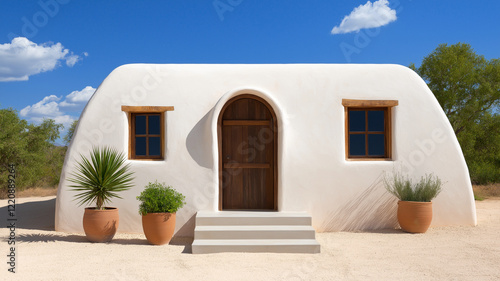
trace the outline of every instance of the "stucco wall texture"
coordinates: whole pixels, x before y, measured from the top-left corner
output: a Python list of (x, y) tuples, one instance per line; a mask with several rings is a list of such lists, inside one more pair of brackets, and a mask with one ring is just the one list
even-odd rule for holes
[[(454, 225), (476, 225), (475, 205), (467, 167), (461, 149), (448, 120), (434, 96), (422, 79), (410, 69), (399, 65), (329, 64), (221, 65), (131, 64), (118, 67), (102, 82), (84, 110), (67, 153), (57, 194), (55, 224), (57, 231), (72, 232), (83, 232), (82, 222), (84, 207), (78, 206), (68, 180), (82, 154), (88, 156), (92, 146), (111, 146), (128, 154), (129, 131), (127, 114), (121, 110), (121, 106), (174, 106), (175, 110), (165, 112), (165, 159), (161, 161), (128, 160), (135, 174), (134, 187), (120, 195), (124, 199), (115, 199), (110, 206), (119, 208), (120, 218), (119, 232), (142, 233), (142, 227), (136, 198), (147, 183), (157, 180), (171, 185), (186, 196), (187, 205), (177, 213), (176, 237), (193, 236), (195, 214), (199, 210), (218, 210), (219, 202), (217, 122), (220, 111), (228, 100), (240, 94), (252, 94), (263, 98), (274, 108), (278, 121), (278, 212), (305, 211), (312, 215), (314, 228), (318, 231), (347, 231), (389, 228), (397, 226), (396, 216), (397, 200), (385, 190), (382, 180), (384, 173), (400, 170), (416, 178), (432, 172), (443, 180), (443, 190), (433, 202), (433, 226)], [(397, 100), (399, 104), (392, 108), (392, 161), (350, 161), (345, 158), (345, 120), (342, 99), (377, 100)]]

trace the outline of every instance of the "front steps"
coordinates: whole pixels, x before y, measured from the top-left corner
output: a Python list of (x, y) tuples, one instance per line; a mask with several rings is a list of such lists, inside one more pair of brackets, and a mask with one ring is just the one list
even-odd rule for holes
[(229, 211), (216, 212), (206, 211), (199, 211), (196, 216), (196, 223), (194, 240), (192, 246), (192, 254), (228, 252), (262, 252), (285, 253), (320, 253), (320, 245), (315, 239), (315, 232), (311, 225), (312, 218), (305, 213), (293, 212), (294, 213), (272, 212), (251, 212)]

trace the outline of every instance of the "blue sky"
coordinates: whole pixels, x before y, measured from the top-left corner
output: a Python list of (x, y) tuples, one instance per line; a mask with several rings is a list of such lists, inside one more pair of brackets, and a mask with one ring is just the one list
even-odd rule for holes
[(114, 68), (127, 63), (393, 63), (407, 66), (412, 62), (419, 65), (423, 57), (431, 52), (441, 43), (454, 44), (458, 42), (469, 43), (476, 51), (488, 59), (500, 57), (500, 1), (435, 1), (425, 0), (373, 1), (293, 0), (271, 1), (241, 0), (196, 0), (96, 1), (56, 0), (22, 1), (0, 0), (0, 108), (12, 107), (18, 110), (23, 118), (36, 123), (47, 117), (67, 125), (78, 117), (91, 94)]

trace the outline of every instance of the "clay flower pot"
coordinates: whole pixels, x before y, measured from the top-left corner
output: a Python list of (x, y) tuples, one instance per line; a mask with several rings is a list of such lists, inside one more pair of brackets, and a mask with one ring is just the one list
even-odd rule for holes
[(175, 228), (176, 214), (174, 213), (149, 213), (142, 216), (142, 220), (143, 230), (147, 239), (150, 244), (157, 245), (161, 245), (169, 243), (174, 233)]
[(111, 241), (115, 234), (119, 224), (119, 213), (118, 208), (107, 208), (104, 210), (96, 210), (96, 208), (85, 208), (85, 211), (83, 219), (83, 225), (84, 231), (88, 240), (92, 242), (107, 242)]
[(399, 201), (398, 204), (397, 218), (402, 230), (406, 232), (413, 233), (425, 233), (429, 227), (431, 223), (432, 219), (432, 202), (423, 202), (403, 201)]

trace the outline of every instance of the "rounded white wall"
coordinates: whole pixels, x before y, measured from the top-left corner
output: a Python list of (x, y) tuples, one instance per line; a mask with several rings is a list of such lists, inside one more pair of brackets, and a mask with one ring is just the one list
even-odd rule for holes
[[(278, 160), (278, 211), (306, 211), (313, 216), (313, 226), (320, 231), (357, 230), (392, 227), (395, 223), (395, 200), (385, 190), (381, 181), (384, 172), (401, 169), (417, 177), (432, 172), (444, 181), (443, 191), (434, 201), (433, 225), (476, 225), (475, 206), (467, 168), (461, 150), (447, 119), (433, 95), (419, 76), (407, 68), (395, 65), (139, 65), (120, 66), (106, 78), (89, 102), (81, 117), (63, 167), (56, 205), (56, 230), (70, 232), (82, 232), (83, 207), (77, 206), (67, 180), (81, 154), (88, 155), (91, 145), (110, 145), (128, 154), (128, 119), (120, 106), (174, 106), (176, 110), (165, 113), (166, 151), (165, 161), (148, 161), (128, 160), (135, 174), (134, 188), (122, 194), (123, 199), (113, 200), (112, 205), (120, 209), (120, 232), (142, 232), (136, 197), (148, 182), (157, 180), (173, 186), (187, 197), (187, 205), (178, 212), (176, 236), (193, 236), (194, 216), (198, 210), (218, 210), (218, 157), (216, 121), (222, 107), (231, 97), (245, 93), (252, 93), (267, 100), (276, 112), (279, 127)], [(393, 161), (349, 161), (345, 159), (344, 114), (342, 99), (387, 100), (398, 100), (399, 105), (393, 108)]]

